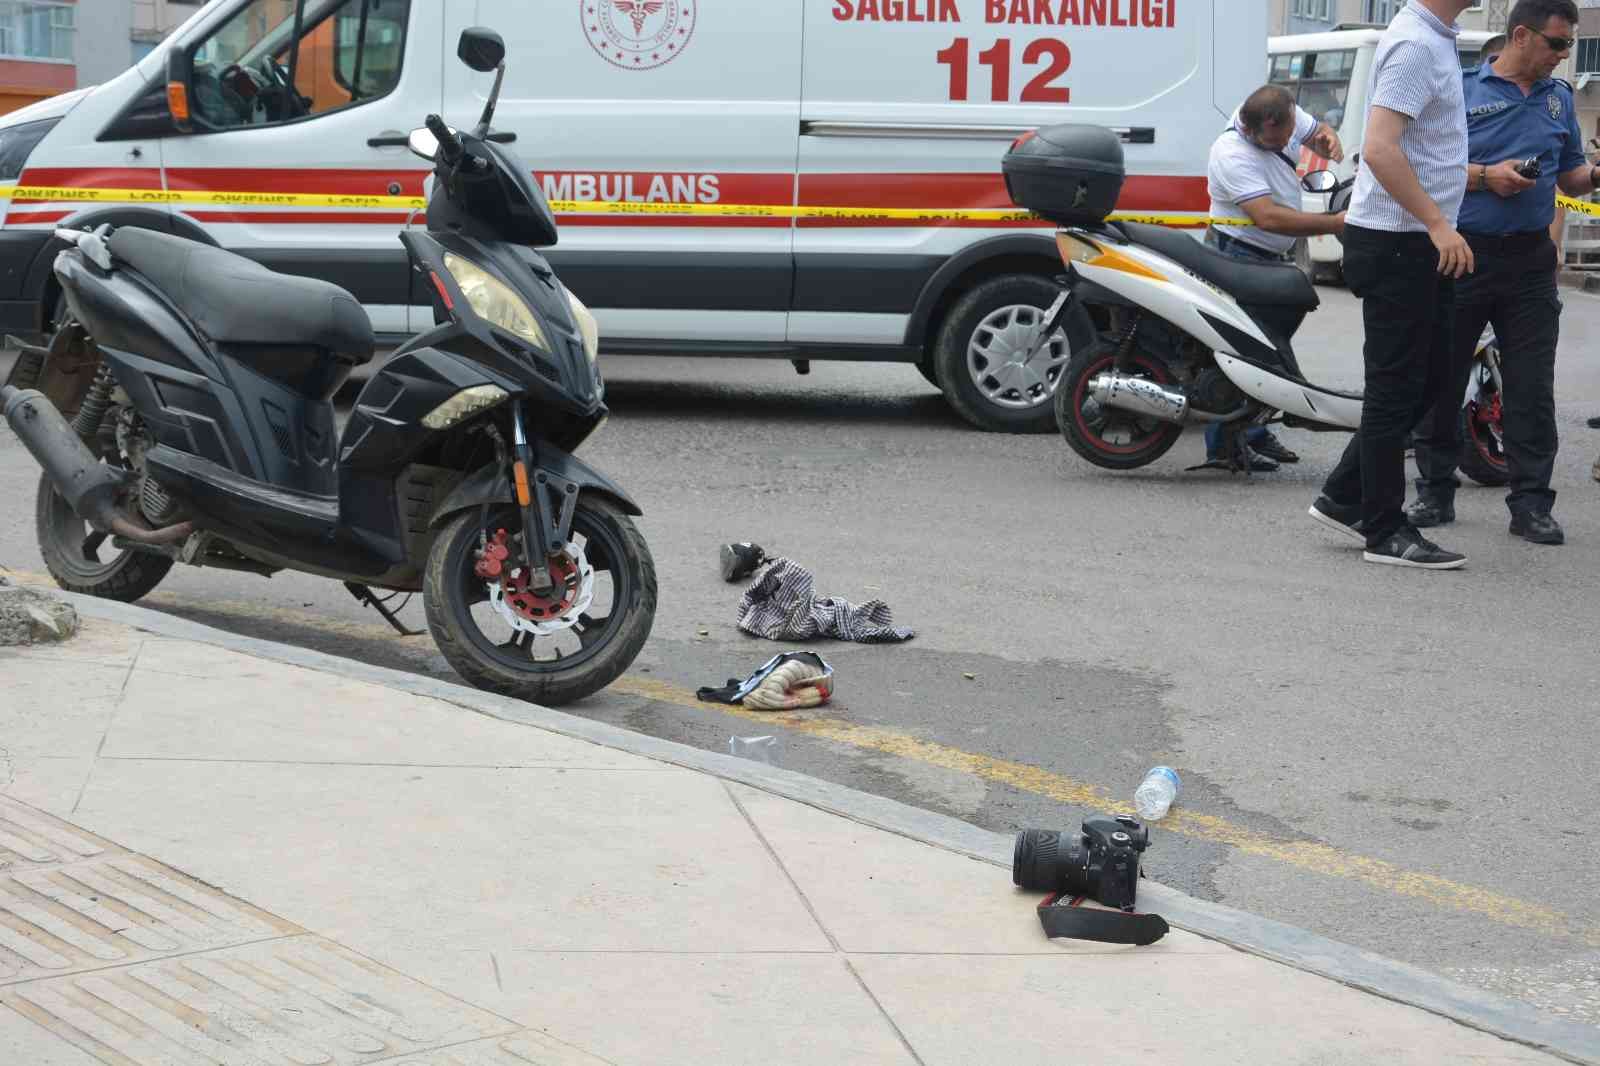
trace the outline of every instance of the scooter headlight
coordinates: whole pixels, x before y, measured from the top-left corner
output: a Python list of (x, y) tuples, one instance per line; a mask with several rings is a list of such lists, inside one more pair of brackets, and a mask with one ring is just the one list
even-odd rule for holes
[(442, 430), (459, 423), (470, 417), (499, 404), (507, 399), (510, 395), (503, 389), (490, 383), (465, 389), (456, 393), (422, 418), (422, 425), (431, 430)]
[(569, 290), (565, 290), (573, 316), (579, 328), (585, 353), (591, 365), (597, 364), (599, 337), (598, 325), (594, 316), (578, 297)]
[(550, 351), (550, 346), (543, 329), (527, 304), (515, 291), (488, 272), (466, 259), (447, 253), (444, 258), (444, 264), (474, 312), (486, 321), (528, 342), (541, 350)]

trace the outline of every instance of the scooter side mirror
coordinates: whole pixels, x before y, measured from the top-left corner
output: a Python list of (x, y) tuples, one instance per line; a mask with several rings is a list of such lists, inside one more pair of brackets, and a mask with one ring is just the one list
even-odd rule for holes
[(1332, 191), (1338, 183), (1337, 175), (1328, 170), (1311, 171), (1303, 177), (1301, 184), (1306, 191), (1314, 193), (1326, 193)]
[(408, 148), (414, 154), (431, 162), (435, 161), (439, 147), (437, 139), (433, 133), (425, 127), (412, 130), (408, 138)]
[(461, 33), (458, 44), (458, 57), (470, 68), (481, 73), (493, 72), (503, 63), (507, 48), (501, 36), (494, 31), (481, 27), (469, 27)]

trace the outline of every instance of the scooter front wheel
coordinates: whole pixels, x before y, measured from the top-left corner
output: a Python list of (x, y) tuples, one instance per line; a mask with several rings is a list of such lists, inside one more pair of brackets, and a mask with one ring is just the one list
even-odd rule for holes
[[(1114, 369), (1115, 351), (1111, 344), (1101, 339), (1073, 356), (1054, 395), (1057, 425), (1071, 449), (1088, 461), (1105, 469), (1125, 470), (1143, 467), (1167, 453), (1183, 434), (1182, 425), (1101, 405), (1089, 392), (1089, 384), (1097, 374)], [(1163, 363), (1136, 351), (1132, 356), (1130, 372), (1161, 384), (1171, 384), (1171, 377)]]
[[(607, 499), (584, 493), (576, 505), (571, 527), (571, 550), (550, 565), (551, 587), (535, 587), (522, 572), (522, 524), (520, 512), (507, 506), (478, 509), (463, 512), (444, 527), (430, 552), (424, 578), (424, 604), (430, 630), (443, 656), (466, 681), (481, 689), (552, 706), (571, 703), (606, 687), (627, 669), (644, 645), (652, 627), (657, 598), (656, 574), (648, 548), (633, 522)], [(478, 561), (505, 548), (502, 571), (494, 577), (483, 577)]]

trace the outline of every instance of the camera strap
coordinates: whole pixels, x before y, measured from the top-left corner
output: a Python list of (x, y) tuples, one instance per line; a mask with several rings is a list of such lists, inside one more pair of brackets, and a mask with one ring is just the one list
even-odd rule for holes
[(1084, 897), (1058, 893), (1047, 898), (1038, 905), (1038, 914), (1047, 937), (1079, 939), (1119, 944), (1150, 945), (1161, 939), (1170, 928), (1160, 915), (1081, 907)]

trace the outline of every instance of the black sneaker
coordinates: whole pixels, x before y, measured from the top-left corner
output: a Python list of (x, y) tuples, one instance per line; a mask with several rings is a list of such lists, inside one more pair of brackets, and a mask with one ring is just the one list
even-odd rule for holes
[(1453, 523), (1456, 518), (1452, 503), (1445, 503), (1424, 497), (1420, 497), (1406, 509), (1406, 515), (1411, 524), (1418, 529), (1435, 527)]
[(1364, 543), (1366, 539), (1362, 530), (1361, 505), (1345, 505), (1337, 504), (1324, 495), (1317, 498), (1308, 510), (1309, 516), (1323, 526), (1349, 536)]
[(1509, 528), (1510, 534), (1538, 544), (1559, 545), (1564, 543), (1564, 530), (1549, 512), (1527, 512), (1513, 515)]
[(1446, 550), (1427, 540), (1414, 528), (1403, 526), (1375, 548), (1368, 548), (1363, 555), (1364, 561), (1382, 564), (1436, 570), (1458, 569), (1465, 566), (1467, 560), (1464, 555)]
[(1288, 448), (1275, 436), (1269, 432), (1257, 440), (1251, 441), (1249, 446), (1254, 452), (1283, 464), (1294, 464), (1300, 461), (1298, 454)]

